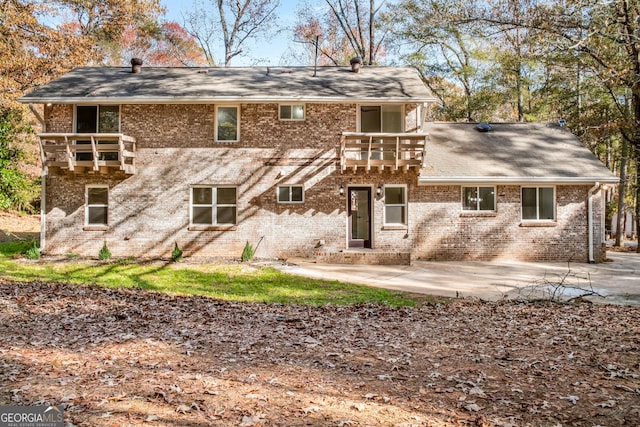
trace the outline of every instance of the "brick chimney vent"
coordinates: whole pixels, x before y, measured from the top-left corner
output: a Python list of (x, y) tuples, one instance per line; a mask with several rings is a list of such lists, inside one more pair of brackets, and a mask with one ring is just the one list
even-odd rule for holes
[(142, 68), (143, 63), (142, 59), (138, 58), (132, 58), (131, 61), (132, 69), (132, 73), (140, 73)]

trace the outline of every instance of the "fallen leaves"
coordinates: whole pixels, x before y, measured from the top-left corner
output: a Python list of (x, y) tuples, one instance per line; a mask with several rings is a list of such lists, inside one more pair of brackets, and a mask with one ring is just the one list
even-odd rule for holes
[(510, 426), (533, 425), (640, 425), (640, 309), (589, 304), (565, 305), (508, 302), (490, 303), (462, 301), (415, 308), (397, 308), (363, 305), (348, 307), (308, 307), (223, 302), (200, 297), (180, 297), (150, 292), (40, 283), (0, 283), (0, 404), (65, 404), (65, 418), (76, 425), (203, 425), (240, 426), (287, 425)]

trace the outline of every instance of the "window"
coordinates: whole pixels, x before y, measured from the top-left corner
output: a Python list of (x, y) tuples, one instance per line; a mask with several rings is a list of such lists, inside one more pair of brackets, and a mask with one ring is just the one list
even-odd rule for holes
[(407, 211), (406, 192), (406, 188), (402, 186), (385, 186), (384, 190), (385, 202), (385, 214), (384, 223), (387, 225), (407, 225)]
[(219, 142), (235, 142), (239, 141), (239, 129), (238, 125), (239, 111), (239, 106), (221, 106), (216, 108), (216, 131), (215, 140)]
[(86, 217), (85, 222), (87, 226), (108, 226), (108, 187), (104, 186), (90, 186), (86, 188)]
[(522, 187), (522, 220), (555, 220), (555, 196), (553, 187), (534, 187), (530, 188)]
[(279, 186), (277, 190), (278, 203), (303, 203), (303, 186)]
[[(119, 106), (107, 105), (84, 105), (80, 106), (76, 106), (76, 133), (119, 133), (120, 125), (120, 110)], [(76, 160), (83, 161), (93, 161), (93, 156), (91, 149), (87, 150), (83, 148), (82, 151), (76, 153)], [(118, 161), (118, 152), (101, 152), (99, 155), (99, 160), (107, 160)], [(81, 145), (90, 144), (90, 141), (76, 141), (76, 144)], [(103, 143), (113, 144), (115, 141), (97, 141), (98, 144)]]
[(464, 211), (495, 211), (495, 187), (462, 187), (462, 205)]
[(192, 187), (191, 196), (191, 223), (194, 225), (235, 225), (237, 213), (236, 187)]
[(304, 105), (302, 104), (292, 104), (290, 105), (280, 105), (279, 110), (279, 116), (280, 120), (304, 120), (305, 116)]

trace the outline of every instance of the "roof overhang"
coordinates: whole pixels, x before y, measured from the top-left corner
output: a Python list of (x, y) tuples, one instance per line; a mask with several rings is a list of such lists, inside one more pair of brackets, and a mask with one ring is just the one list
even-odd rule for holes
[(189, 98), (167, 97), (73, 97), (30, 97), (28, 95), (19, 99), (20, 103), (43, 104), (100, 104), (104, 105), (139, 104), (209, 104), (232, 103), (280, 103), (289, 102), (312, 103), (335, 103), (362, 104), (366, 103), (389, 104), (422, 104), (436, 101), (436, 98), (360, 98), (338, 97), (227, 97), (207, 97)]
[(476, 185), (485, 183), (488, 184), (510, 184), (514, 185), (527, 184), (588, 185), (594, 185), (595, 183), (606, 184), (617, 184), (620, 178), (614, 177), (551, 177), (493, 176), (463, 177), (430, 177), (420, 176), (418, 179), (418, 185), (453, 185), (472, 184)]

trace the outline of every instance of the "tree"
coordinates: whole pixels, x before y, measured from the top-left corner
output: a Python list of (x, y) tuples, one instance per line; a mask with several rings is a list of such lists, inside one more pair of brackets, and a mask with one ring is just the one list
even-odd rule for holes
[(197, 41), (205, 55), (208, 64), (212, 66), (216, 64), (215, 58), (216, 46), (220, 42), (218, 34), (222, 35), (222, 42), (224, 49), (224, 67), (230, 67), (233, 58), (242, 54), (247, 41), (268, 35), (276, 24), (275, 10), (279, 5), (279, 0), (209, 0), (208, 3), (201, 2), (191, 11), (185, 15), (185, 28)]

